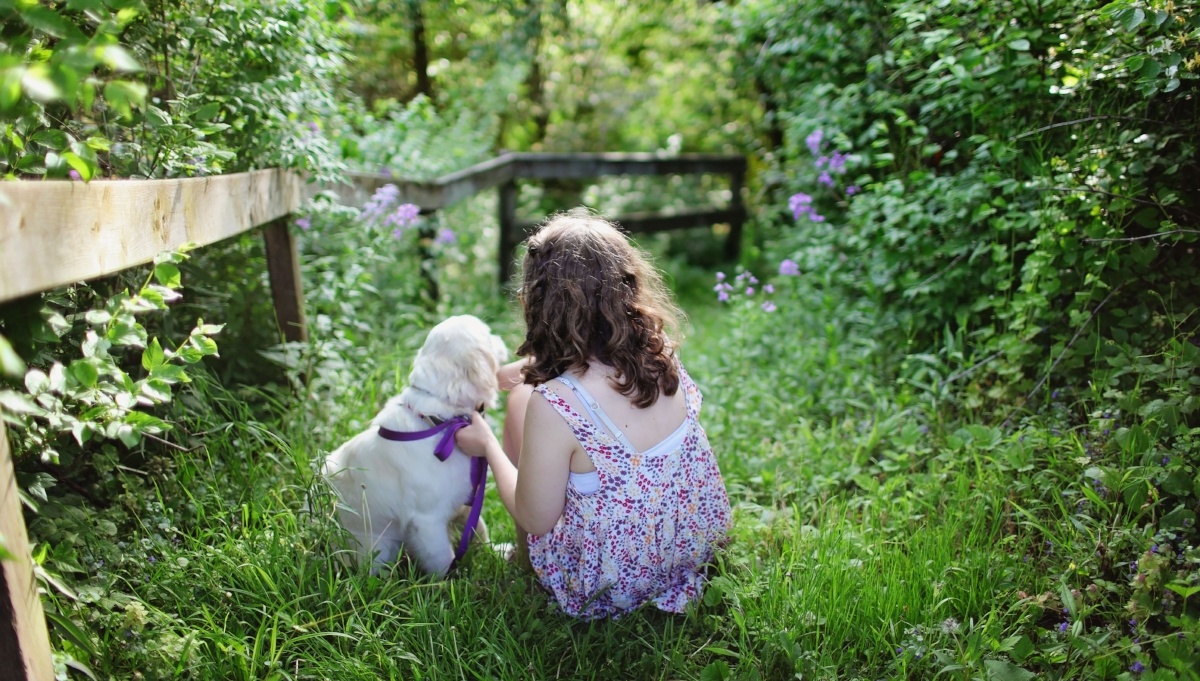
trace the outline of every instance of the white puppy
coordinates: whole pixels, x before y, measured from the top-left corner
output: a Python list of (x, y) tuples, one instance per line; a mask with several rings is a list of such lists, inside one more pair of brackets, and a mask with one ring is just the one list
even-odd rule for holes
[[(427, 573), (444, 576), (454, 558), (448, 527), (471, 497), (470, 458), (455, 447), (447, 460), (441, 462), (433, 452), (445, 431), (421, 440), (399, 442), (382, 438), (379, 429), (409, 433), (426, 430), (443, 421), (495, 405), (498, 390), (496, 373), (509, 354), (503, 342), (480, 320), (468, 314), (449, 318), (432, 328), (417, 356), (407, 386), (387, 403), (369, 427), (328, 456), (322, 470), (340, 498), (339, 520), (358, 541), (360, 556), (374, 559), (373, 572), (394, 560), (402, 549)], [(487, 542), (486, 528), (480, 518), (479, 537)]]

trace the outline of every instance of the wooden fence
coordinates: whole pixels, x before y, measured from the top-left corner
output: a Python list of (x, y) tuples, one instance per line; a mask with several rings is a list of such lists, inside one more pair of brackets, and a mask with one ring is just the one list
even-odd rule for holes
[[(0, 182), (0, 304), (61, 286), (112, 274), (151, 262), (158, 253), (192, 242), (202, 246), (263, 226), (268, 273), (281, 337), (292, 342), (307, 339), (297, 248), (288, 227), (290, 215), (321, 188), (306, 183), (299, 175), (279, 168), (212, 177), (162, 180), (42, 181)], [(747, 163), (742, 156), (688, 155), (664, 158), (649, 154), (548, 154), (510, 153), (425, 183), (378, 174), (351, 173), (351, 184), (332, 187), (347, 205), (361, 206), (380, 186), (397, 185), (401, 201), (417, 204), (424, 212), (436, 211), (485, 190), (499, 187), (499, 261), (501, 284), (509, 279), (514, 251), (532, 224), (517, 222), (515, 181), (629, 175), (719, 174), (730, 177), (731, 200), (727, 206), (668, 215), (634, 215), (613, 218), (633, 234), (727, 222), (730, 228), (726, 243), (727, 256), (737, 257), (745, 215), (741, 195)], [(27, 535), (4, 427), (0, 420), (0, 535), (15, 559), (0, 562), (0, 679), (48, 681), (54, 678), (47, 627), (32, 568)]]

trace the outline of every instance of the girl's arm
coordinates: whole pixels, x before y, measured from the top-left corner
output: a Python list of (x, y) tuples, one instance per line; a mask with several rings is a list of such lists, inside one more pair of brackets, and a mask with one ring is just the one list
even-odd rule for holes
[(572, 452), (578, 447), (577, 440), (567, 424), (540, 394), (535, 393), (530, 400), (525, 422), (525, 436), (520, 459), (520, 470), (508, 459), (494, 433), (480, 415), (472, 414), (472, 424), (457, 433), (456, 440), (460, 449), (469, 455), (486, 457), (492, 470), (500, 498), (518, 526), (536, 536), (551, 531), (563, 513)]

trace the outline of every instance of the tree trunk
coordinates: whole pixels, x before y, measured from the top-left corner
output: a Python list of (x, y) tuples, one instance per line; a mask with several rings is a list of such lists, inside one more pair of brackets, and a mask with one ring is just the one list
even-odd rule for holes
[(412, 35), (414, 55), (414, 67), (416, 74), (416, 87), (414, 95), (424, 95), (431, 100), (433, 99), (433, 83), (428, 73), (429, 61), (428, 47), (426, 41), (424, 17), (420, 0), (409, 0), (408, 6), (412, 29)]

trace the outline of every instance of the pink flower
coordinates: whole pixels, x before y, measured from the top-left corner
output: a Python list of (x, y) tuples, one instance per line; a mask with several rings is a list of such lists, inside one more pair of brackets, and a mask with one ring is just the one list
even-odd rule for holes
[(770, 313), (775, 312), (777, 308), (773, 301), (768, 301), (762, 302), (761, 307), (764, 312)]
[(73, 168), (69, 170), (68, 175), (72, 180), (78, 181), (82, 179), (80, 173)]
[(781, 264), (779, 268), (779, 274), (782, 276), (798, 276), (800, 273), (800, 269), (797, 263), (789, 259), (785, 259)]

